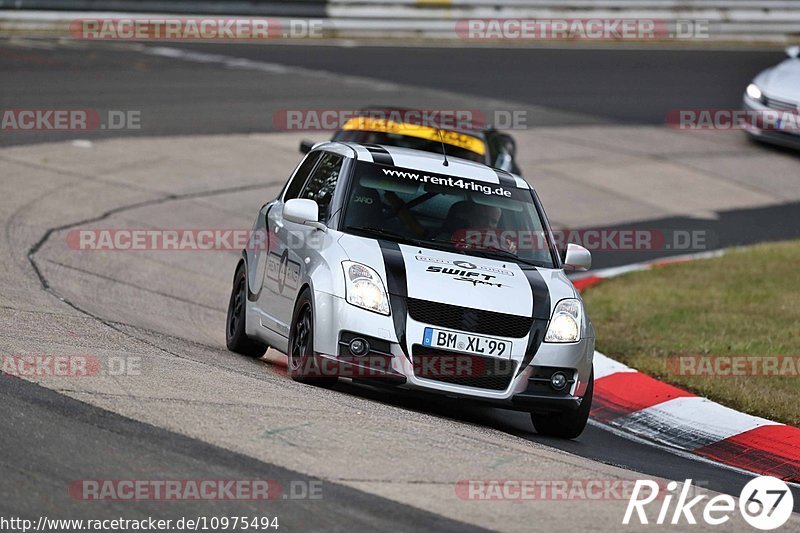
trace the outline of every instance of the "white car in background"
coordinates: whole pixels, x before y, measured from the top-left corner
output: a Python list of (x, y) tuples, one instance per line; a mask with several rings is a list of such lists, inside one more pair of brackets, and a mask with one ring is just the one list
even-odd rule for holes
[[(263, 206), (255, 219), (254, 234), (267, 235), (265, 244), (245, 250), (235, 272), (225, 334), (229, 350), (260, 357), (269, 345), (287, 354), (292, 378), (303, 382), (329, 385), (340, 377), (476, 400), (530, 413), (539, 433), (576, 438), (585, 428), (592, 400), (595, 333), (579, 295), (564, 271), (590, 268), (590, 252), (570, 244), (563, 260), (553, 241), (547, 220), (535, 191), (518, 176), (474, 162), (398, 147), (336, 142), (316, 144), (293, 173), (279, 197)], [(465, 229), (480, 228), (479, 235), (512, 231), (542, 236), (540, 246), (517, 246), (467, 242)]]
[[(762, 115), (768, 111), (792, 114), (796, 116), (800, 113), (800, 46), (791, 46), (786, 49), (787, 59), (782, 62), (759, 73), (747, 87), (745, 92), (743, 105), (745, 110), (757, 112)], [(746, 126), (745, 131), (755, 140), (767, 142), (791, 148), (800, 149), (800, 129), (793, 127), (781, 127), (781, 123), (768, 127), (758, 121), (750, 121)], [(792, 125), (797, 124), (800, 120), (793, 120)]]

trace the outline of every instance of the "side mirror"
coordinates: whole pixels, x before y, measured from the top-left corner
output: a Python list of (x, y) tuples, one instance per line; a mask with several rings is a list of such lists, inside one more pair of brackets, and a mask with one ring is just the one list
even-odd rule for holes
[(301, 199), (296, 198), (287, 200), (283, 208), (283, 218), (288, 221), (316, 228), (324, 231), (326, 227), (323, 223), (319, 222), (319, 209), (318, 205), (314, 200), (308, 199)]
[(304, 140), (302, 140), (300, 143), (299, 149), (301, 153), (306, 154), (310, 152), (314, 144), (312, 141)]
[(568, 243), (564, 261), (564, 270), (569, 271), (585, 271), (590, 269), (592, 264), (591, 253), (585, 248), (576, 244)]
[(800, 46), (796, 45), (792, 46), (790, 46), (785, 49), (785, 52), (788, 57), (796, 59), (800, 56)]

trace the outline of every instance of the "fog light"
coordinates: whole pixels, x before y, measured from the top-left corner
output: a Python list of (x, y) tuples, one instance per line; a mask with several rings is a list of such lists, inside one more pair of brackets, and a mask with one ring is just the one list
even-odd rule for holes
[(350, 353), (355, 356), (362, 356), (366, 354), (369, 350), (369, 345), (367, 341), (361, 338), (355, 338), (350, 341), (349, 346)]
[(565, 374), (561, 372), (557, 372), (552, 375), (550, 379), (551, 387), (556, 390), (560, 390), (564, 389), (567, 384), (567, 378)]

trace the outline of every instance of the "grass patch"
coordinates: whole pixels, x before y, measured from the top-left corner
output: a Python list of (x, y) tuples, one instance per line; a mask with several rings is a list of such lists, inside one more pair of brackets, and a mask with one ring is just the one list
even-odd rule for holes
[(794, 241), (730, 250), (722, 257), (662, 267), (614, 278), (586, 291), (583, 297), (596, 330), (598, 350), (645, 373), (712, 399), (735, 409), (800, 427), (800, 376), (721, 377), (717, 376), (685, 376), (667, 365), (668, 356), (706, 355), (793, 356), (796, 361), (800, 354), (800, 242)]

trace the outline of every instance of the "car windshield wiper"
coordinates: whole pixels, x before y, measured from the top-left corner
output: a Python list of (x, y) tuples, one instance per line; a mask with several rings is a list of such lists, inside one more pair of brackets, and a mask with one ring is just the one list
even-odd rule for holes
[(545, 265), (532, 261), (521, 258), (513, 252), (494, 246), (487, 246), (479, 248), (471, 248), (463, 246), (464, 242), (459, 240), (449, 239), (444, 240), (432, 239), (437, 242), (446, 243), (457, 245), (463, 245), (457, 249), (467, 255), (473, 254), (488, 258), (503, 259), (507, 258), (530, 266), (539, 267), (544, 267)]
[(492, 246), (474, 249), (467, 249), (467, 253), (474, 252), (478, 254), (482, 254), (487, 257), (498, 256), (528, 265), (536, 267), (544, 266), (537, 262), (521, 258), (513, 252), (500, 248)]
[(456, 245), (464, 245), (463, 241), (451, 239), (428, 239), (430, 240), (417, 239), (389, 230), (367, 226), (363, 227), (348, 226), (346, 230), (368, 233), (385, 237), (399, 241), (425, 247), (451, 245), (452, 246), (443, 246), (449, 251), (454, 251), (468, 255), (478, 255), (484, 257), (497, 259), (501, 260), (508, 259), (527, 265), (537, 267), (546, 267), (546, 265), (521, 258), (511, 251), (492, 246), (477, 248), (471, 248), (459, 247)]
[(426, 241), (407, 236), (405, 235), (381, 228), (377, 228), (368, 226), (348, 226), (346, 229), (350, 231), (358, 231), (377, 235), (397, 240), (402, 242), (406, 242), (418, 245), (424, 245)]

